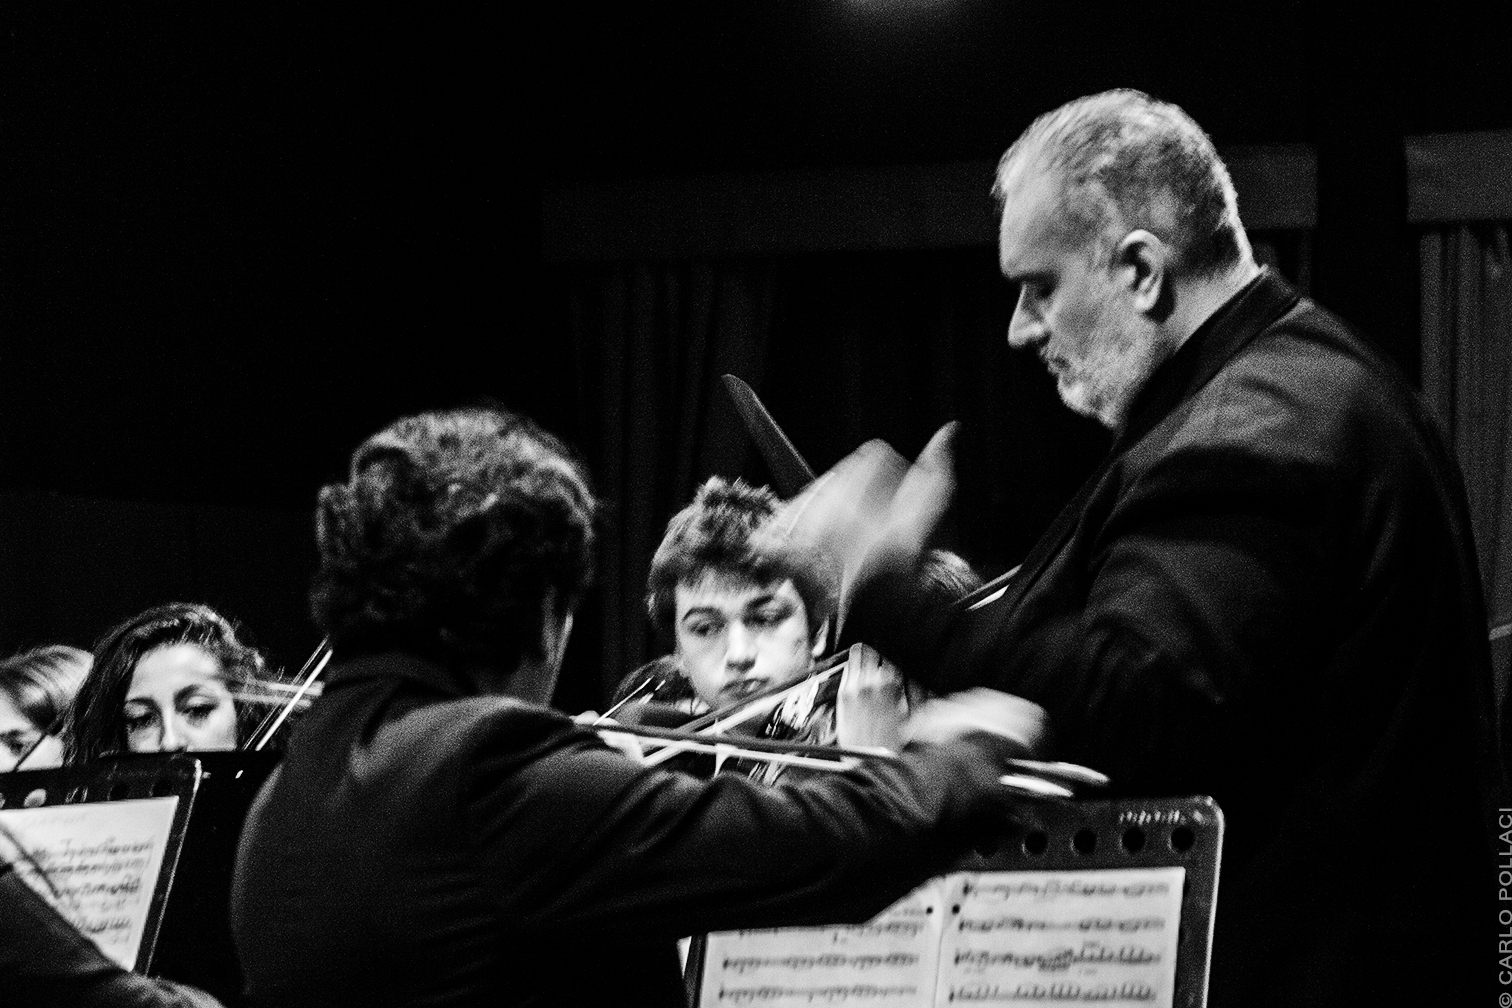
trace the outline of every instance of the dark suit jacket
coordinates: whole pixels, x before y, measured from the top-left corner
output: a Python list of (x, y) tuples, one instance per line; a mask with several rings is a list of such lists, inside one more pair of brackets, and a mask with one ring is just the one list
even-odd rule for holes
[(1492, 811), (1506, 802), (1481, 597), (1458, 469), (1416, 395), (1336, 319), (1268, 272), (1234, 298), (1153, 375), (1107, 459), (1034, 550), (1001, 597), (973, 611), (930, 610), (904, 570), (881, 571), (860, 589), (846, 626), (934, 689), (987, 684), (1020, 694), (1046, 707), (1062, 739), (1059, 755), (1103, 769), (1126, 794), (1212, 794), (1228, 816), (1212, 977), (1214, 1005), (1458, 1004), (1472, 992), (1489, 997), (1497, 965), (1490, 953), (1495, 921)]
[(996, 780), (995, 742), (980, 734), (946, 747), (911, 747), (902, 760), (769, 790), (730, 774), (705, 782), (672, 771), (642, 768), (555, 711), (499, 697), (469, 695), (471, 687), (441, 667), (402, 653), (357, 657), (331, 672), (325, 694), (300, 724), (283, 762), (259, 796), (244, 831), (233, 893), (233, 928), (254, 1002), (274, 1008), (314, 1005), (682, 1004), (674, 939), (708, 930), (868, 919), (1003, 824), (1009, 800)]

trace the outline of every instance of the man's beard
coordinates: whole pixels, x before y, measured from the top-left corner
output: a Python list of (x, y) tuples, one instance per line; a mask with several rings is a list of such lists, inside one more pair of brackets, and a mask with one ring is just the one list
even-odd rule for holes
[(1148, 330), (1118, 331), (1110, 327), (1096, 334), (1090, 342), (1094, 350), (1080, 361), (1066, 363), (1056, 373), (1058, 391), (1065, 405), (1076, 412), (1097, 419), (1111, 429), (1117, 429), (1125, 420), (1135, 398), (1153, 372), (1169, 355), (1169, 349)]

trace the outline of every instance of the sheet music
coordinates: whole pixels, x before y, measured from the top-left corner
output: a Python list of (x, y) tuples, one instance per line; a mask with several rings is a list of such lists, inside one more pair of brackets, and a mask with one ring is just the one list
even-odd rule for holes
[[(0, 810), (0, 856), (11, 862), (16, 873), (84, 934), (92, 938), (105, 955), (129, 970), (135, 966), (178, 801), (176, 796), (158, 798)], [(18, 854), (9, 837), (19, 842), (26, 856)], [(40, 877), (31, 860), (41, 867), (48, 878)]]
[(1173, 998), (1184, 867), (1109, 870), (964, 873), (955, 877), (958, 888), (949, 908), (940, 957), (936, 1004), (1006, 1004), (1034, 1008), (1083, 1003), (1171, 1007)]
[(709, 934), (701, 991), (701, 1008), (722, 1006), (780, 1008), (796, 1006), (853, 1005), (911, 1008), (932, 1005), (944, 916), (946, 882), (935, 879), (864, 925), (750, 930)]

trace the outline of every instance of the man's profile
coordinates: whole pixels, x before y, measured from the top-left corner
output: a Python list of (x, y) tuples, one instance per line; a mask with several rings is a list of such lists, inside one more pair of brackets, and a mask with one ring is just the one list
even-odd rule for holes
[(1067, 405), (1113, 429), (1113, 449), (1001, 591), (968, 608), (932, 604), (920, 587), (920, 560), (952, 490), (947, 431), (906, 471), (885, 446), (869, 445), (841, 464), (790, 519), (792, 551), (829, 547), (859, 573), (845, 629), (933, 689), (991, 684), (1046, 708), (1065, 758), (1104, 770), (1126, 795), (1211, 794), (1228, 817), (1213, 959), (1214, 1005), (1460, 1004), (1491, 991), (1495, 964), (1476, 948), (1496, 910), (1491, 884), (1495, 809), (1507, 801), (1478, 578), (1460, 476), (1436, 423), (1394, 368), (1336, 318), (1253, 261), (1227, 174), (1208, 136), (1180, 109), (1135, 91), (1113, 91), (1076, 100), (1037, 119), (1003, 157), (998, 172), (1001, 271), (1019, 290), (1008, 341), (1039, 352)]

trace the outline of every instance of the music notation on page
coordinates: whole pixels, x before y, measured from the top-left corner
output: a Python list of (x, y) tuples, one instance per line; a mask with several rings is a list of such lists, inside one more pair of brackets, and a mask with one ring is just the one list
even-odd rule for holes
[(1186, 869), (1173, 867), (1071, 871), (958, 873), (931, 881), (868, 924), (819, 928), (767, 929), (709, 935), (701, 988), (701, 1005), (788, 1006), (861, 1004), (907, 1008), (960, 1003), (1041, 1006), (1080, 1004), (1171, 1006), (1174, 995), (1176, 947)]
[(1185, 868), (1158, 868), (966, 874), (960, 877), (960, 886), (943, 939), (935, 1003), (1001, 1003), (1032, 1007), (1083, 1003), (1170, 1006), (1174, 995), (1176, 951)]
[(0, 810), (0, 856), (12, 864), (16, 873), (83, 933), (93, 939), (105, 955), (129, 970), (135, 966), (179, 798), (171, 797)]

